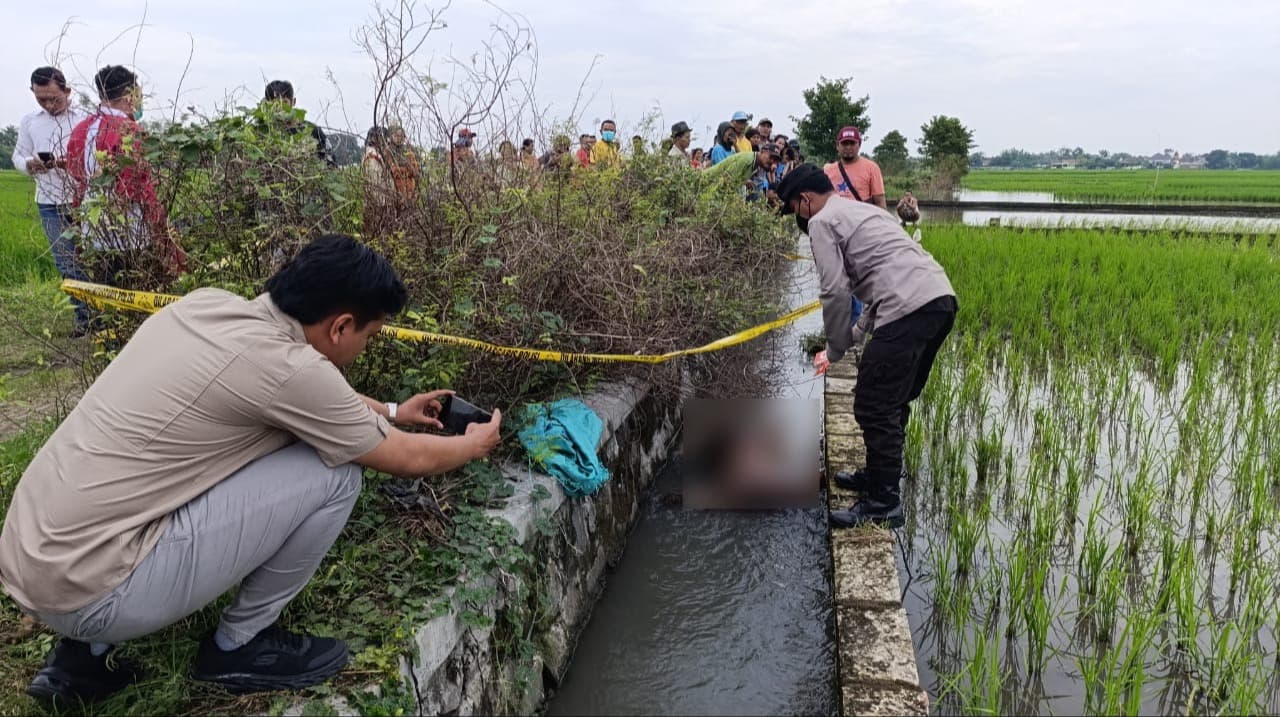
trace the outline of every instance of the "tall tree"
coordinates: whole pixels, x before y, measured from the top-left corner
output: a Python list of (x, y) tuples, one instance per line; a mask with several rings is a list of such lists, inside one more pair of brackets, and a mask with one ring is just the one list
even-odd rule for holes
[(0, 169), (14, 169), (12, 162), (12, 157), (17, 140), (18, 130), (16, 126), (10, 125), (0, 130)]
[(919, 141), (920, 151), (928, 164), (936, 170), (943, 171), (957, 177), (967, 172), (969, 150), (974, 147), (973, 132), (964, 126), (959, 119), (942, 115), (937, 115), (921, 127), (922, 136)]
[(886, 134), (875, 148), (873, 157), (885, 174), (894, 175), (904, 173), (908, 167), (909, 157), (909, 150), (907, 144), (907, 138), (897, 130), (893, 130)]
[(851, 97), (848, 87), (853, 78), (828, 79), (822, 76), (815, 87), (803, 91), (803, 97), (809, 111), (803, 118), (790, 117), (796, 124), (796, 131), (803, 153), (810, 158), (824, 162), (834, 161), (837, 157), (836, 136), (843, 126), (856, 126), (865, 135), (870, 127), (867, 111), (870, 97), (865, 95), (856, 100)]

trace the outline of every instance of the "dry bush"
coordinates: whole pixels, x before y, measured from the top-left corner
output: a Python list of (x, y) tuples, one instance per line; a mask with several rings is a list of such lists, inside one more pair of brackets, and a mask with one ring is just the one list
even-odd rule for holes
[[(410, 311), (394, 320), (411, 327), (481, 339), (498, 345), (611, 354), (659, 354), (708, 342), (779, 313), (780, 277), (793, 236), (770, 210), (744, 202), (740, 189), (651, 155), (632, 157), (622, 167), (540, 171), (485, 156), (466, 162), (423, 149), (424, 144), (447, 142), (461, 126), (485, 128), (491, 136), (519, 136), (526, 130), (551, 126), (535, 112), (532, 88), (537, 48), (521, 19), (505, 14), (494, 25), (492, 40), (466, 62), (438, 58), (417, 67), (416, 53), (442, 25), (441, 15), (403, 4), (376, 10), (370, 25), (356, 33), (378, 68), (377, 126), (401, 125), (416, 141), (395, 151), (414, 155), (417, 182), (388, 201), (388, 186), (372, 186), (357, 167), (334, 168), (319, 160), (300, 112), (270, 104), (174, 125), (148, 140), (148, 153), (189, 260), (187, 273), (174, 282), (146, 268), (155, 257), (143, 257), (129, 268), (145, 278), (129, 288), (167, 288), (180, 292), (212, 284), (252, 297), (276, 267), (314, 236), (327, 230), (355, 233), (389, 257), (410, 289)], [(454, 386), (488, 405), (505, 405), (577, 389), (600, 377), (650, 372), (641, 365), (537, 362), (445, 346), (379, 340), (349, 372), (359, 389), (387, 400), (438, 386)], [(678, 386), (673, 366), (666, 366), (657, 382)], [(448, 82), (432, 79), (437, 66), (449, 71)]]

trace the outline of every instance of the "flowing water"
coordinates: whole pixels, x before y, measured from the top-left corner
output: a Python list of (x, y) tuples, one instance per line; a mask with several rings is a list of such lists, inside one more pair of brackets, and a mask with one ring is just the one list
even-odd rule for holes
[[(607, 714), (837, 714), (838, 706), (826, 515), (822, 508), (740, 512), (683, 510), (653, 497), (680, 491), (681, 470), (678, 456), (660, 473), (619, 564), (609, 573), (607, 587), (579, 641), (568, 675), (547, 707), (550, 715)], [(802, 362), (799, 336), (821, 330), (821, 315), (814, 313), (779, 333), (765, 369), (776, 398), (812, 398), (815, 409), (821, 405), (822, 384)], [(811, 261), (793, 262), (792, 307), (811, 301), (816, 292)]]

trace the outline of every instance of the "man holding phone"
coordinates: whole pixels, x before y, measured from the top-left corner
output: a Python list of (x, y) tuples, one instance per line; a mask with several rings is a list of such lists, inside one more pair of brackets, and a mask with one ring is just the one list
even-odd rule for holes
[(298, 688), (325, 682), (348, 661), (348, 647), (340, 640), (295, 634), (275, 624), (286, 604), (305, 586), (342, 529), (361, 492), (363, 467), (396, 475), (421, 476), (447, 472), (488, 454), (499, 443), (500, 411), (484, 423), (468, 422), (455, 437), (399, 431), (392, 424), (442, 428), (441, 400), (453, 392), (435, 390), (392, 405), (356, 393), (339, 370), (355, 360), (386, 319), (402, 310), (408, 298), (403, 284), (385, 258), (349, 236), (326, 235), (307, 245), (266, 283), (266, 291), (251, 302), (219, 289), (196, 290), (146, 320), (33, 459), (17, 486), (0, 537), (0, 585), (25, 610), (62, 635), (27, 691), (45, 702), (72, 704), (104, 698), (137, 680), (137, 670), (113, 651), (114, 645), (158, 631), (208, 605), (233, 586), (240, 585), (216, 630), (202, 640), (191, 676), (240, 692)]
[[(36, 200), (39, 216), (58, 271), (66, 279), (85, 279), (84, 274), (77, 261), (74, 241), (66, 230), (72, 225), (71, 208), (74, 198), (74, 183), (66, 169), (67, 144), (74, 127), (89, 115), (71, 104), (71, 91), (64, 75), (59, 69), (47, 66), (38, 68), (31, 73), (30, 88), (40, 109), (22, 118), (12, 159), (15, 168), (34, 178), (36, 185)], [(82, 335), (88, 328), (89, 310), (81, 301), (73, 300), (75, 305), (76, 335)]]

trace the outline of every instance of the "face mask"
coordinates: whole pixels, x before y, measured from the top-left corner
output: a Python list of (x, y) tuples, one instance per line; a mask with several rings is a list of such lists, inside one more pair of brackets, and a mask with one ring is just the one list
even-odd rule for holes
[(796, 213), (795, 218), (797, 226), (802, 233), (808, 234), (808, 220)]
[(616, 135), (614, 131), (608, 130), (604, 130), (601, 134), (602, 140), (606, 142), (613, 142)]
[(143, 109), (140, 107), (134, 111), (132, 117), (134, 121), (138, 121), (142, 119), (143, 115)]

